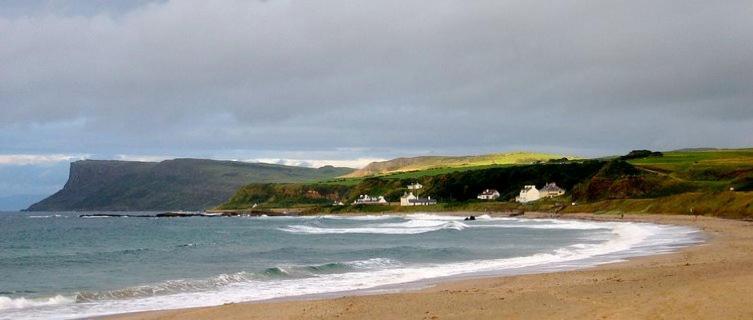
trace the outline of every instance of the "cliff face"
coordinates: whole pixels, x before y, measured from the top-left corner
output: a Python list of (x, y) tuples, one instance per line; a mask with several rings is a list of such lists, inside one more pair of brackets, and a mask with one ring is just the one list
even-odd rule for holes
[(29, 207), (28, 211), (65, 211), (130, 210), (135, 211), (146, 210), (199, 210), (213, 207), (227, 200), (241, 186), (251, 183), (286, 182), (298, 182), (332, 178), (350, 173), (353, 169), (326, 167), (319, 169), (268, 164), (194, 159), (175, 159), (157, 163), (153, 162), (86, 160), (71, 163), (69, 178), (63, 189), (49, 197)]

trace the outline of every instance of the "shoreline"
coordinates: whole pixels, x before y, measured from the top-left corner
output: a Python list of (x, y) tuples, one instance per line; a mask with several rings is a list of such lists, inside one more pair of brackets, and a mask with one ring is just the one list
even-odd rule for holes
[[(704, 217), (665, 215), (625, 215), (624, 220), (615, 215), (566, 214), (556, 218), (607, 221), (644, 222), (698, 227), (707, 236), (705, 243), (681, 249), (675, 252), (634, 258), (624, 261), (569, 271), (509, 276), (498, 276), (444, 281), (422, 289), (386, 293), (343, 295), (305, 299), (296, 298), (227, 304), (222, 306), (150, 311), (105, 316), (101, 319), (268, 319), (309, 319), (332, 318), (357, 319), (390, 318), (440, 319), (487, 318), (599, 318), (622, 319), (649, 318), (753, 318), (753, 297), (753, 283), (753, 222)], [(552, 218), (549, 213), (526, 213), (526, 218)]]

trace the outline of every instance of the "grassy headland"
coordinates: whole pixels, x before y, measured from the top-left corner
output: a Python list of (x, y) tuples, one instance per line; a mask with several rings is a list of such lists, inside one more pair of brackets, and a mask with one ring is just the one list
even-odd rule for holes
[[(612, 159), (574, 160), (565, 161), (555, 157), (547, 161), (522, 164), (504, 164), (444, 167), (384, 174), (377, 176), (334, 179), (316, 183), (252, 184), (242, 187), (230, 200), (218, 208), (228, 210), (245, 210), (256, 204), (266, 208), (293, 208), (304, 213), (449, 211), (509, 212), (522, 211), (567, 212), (595, 212), (699, 214), (733, 218), (753, 218), (753, 166), (753, 149), (719, 150), (674, 151), (662, 153), (639, 153), (635, 156)], [(569, 191), (565, 196), (526, 204), (511, 202), (522, 186), (528, 184), (542, 185), (548, 182), (554, 182)], [(421, 195), (429, 195), (439, 200), (439, 205), (424, 207), (401, 207), (396, 203), (406, 190), (406, 185), (417, 181), (424, 185)], [(391, 205), (378, 206), (348, 205), (361, 194), (384, 195)], [(476, 200), (476, 194), (487, 188), (497, 189), (501, 195), (500, 200), (487, 202)], [(332, 206), (333, 201), (342, 201), (345, 206)]]

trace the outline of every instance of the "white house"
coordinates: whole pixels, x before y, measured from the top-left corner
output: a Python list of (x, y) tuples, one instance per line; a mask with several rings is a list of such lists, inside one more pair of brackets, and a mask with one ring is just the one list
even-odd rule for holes
[(539, 190), (536, 187), (535, 185), (526, 185), (520, 192), (520, 196), (516, 197), (516, 201), (521, 203), (525, 203), (538, 200), (541, 198)]
[(368, 195), (361, 195), (351, 204), (356, 205), (370, 205), (374, 204), (383, 205), (387, 205), (388, 203), (384, 197), (383, 196), (373, 197), (372, 197)]
[(557, 186), (556, 183), (552, 182), (553, 183), (547, 183), (540, 191), (540, 196), (543, 198), (551, 198), (559, 196), (564, 195), (565, 191), (565, 190)]
[(416, 196), (411, 192), (405, 194), (400, 198), (401, 206), (416, 206), (433, 205), (437, 203), (436, 199), (431, 199), (431, 197), (424, 198), (420, 198)]
[(411, 184), (406, 187), (410, 190), (411, 190), (415, 191), (423, 188), (423, 184), (422, 186), (421, 184), (417, 182), (412, 184)]
[(477, 198), (483, 200), (494, 200), (500, 197), (500, 193), (497, 190), (493, 189), (486, 189), (478, 195)]

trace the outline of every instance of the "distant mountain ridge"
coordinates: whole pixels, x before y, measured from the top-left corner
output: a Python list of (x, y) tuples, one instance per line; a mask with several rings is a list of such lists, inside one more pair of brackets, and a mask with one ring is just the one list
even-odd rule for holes
[(390, 160), (377, 162), (373, 162), (363, 168), (346, 175), (343, 177), (361, 177), (379, 175), (418, 170), (422, 170), (446, 167), (468, 167), (490, 165), (523, 164), (529, 164), (538, 161), (545, 161), (566, 157), (562, 155), (543, 153), (519, 152), (513, 152), (509, 153), (498, 153), (482, 155), (464, 156), (424, 156), (405, 158), (398, 158)]
[(27, 211), (88, 211), (105, 210), (120, 211), (125, 210), (138, 211), (161, 210), (199, 210), (213, 207), (227, 200), (241, 186), (251, 183), (302, 182), (333, 178), (350, 173), (355, 169), (328, 166), (317, 168), (298, 167), (263, 163), (252, 163), (198, 159), (175, 159), (158, 162), (146, 162), (103, 160), (84, 160), (71, 163), (69, 178), (63, 189), (43, 200), (30, 206)]

